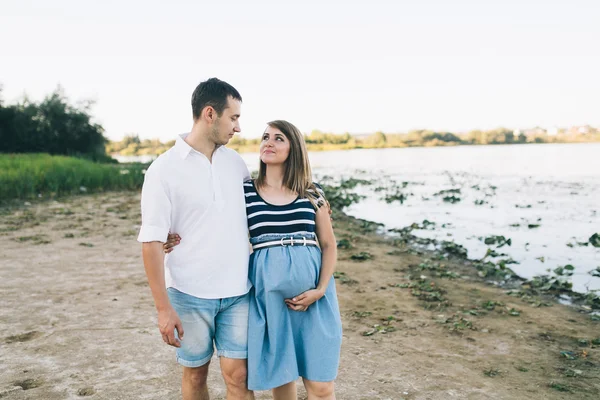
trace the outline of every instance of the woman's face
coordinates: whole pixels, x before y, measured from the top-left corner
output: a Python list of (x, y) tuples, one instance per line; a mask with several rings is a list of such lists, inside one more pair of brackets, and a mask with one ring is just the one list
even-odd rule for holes
[(287, 160), (290, 149), (290, 143), (286, 136), (278, 129), (268, 125), (262, 137), (260, 148), (260, 157), (261, 161), (268, 165), (282, 164)]

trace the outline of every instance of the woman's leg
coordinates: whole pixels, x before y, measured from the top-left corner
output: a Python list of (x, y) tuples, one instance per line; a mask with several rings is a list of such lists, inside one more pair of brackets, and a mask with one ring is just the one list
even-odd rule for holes
[(308, 400), (335, 400), (334, 385), (334, 381), (326, 382), (321, 382), (313, 381), (303, 378), (304, 385), (308, 394)]
[(297, 392), (296, 383), (297, 382), (293, 381), (286, 384), (273, 389), (272, 388), (273, 400), (297, 400)]

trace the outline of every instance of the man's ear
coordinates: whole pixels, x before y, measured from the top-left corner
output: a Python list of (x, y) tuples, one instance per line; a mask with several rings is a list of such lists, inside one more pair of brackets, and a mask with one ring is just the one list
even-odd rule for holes
[(215, 121), (217, 116), (216, 110), (211, 106), (207, 106), (203, 109), (202, 113), (202, 117), (208, 122), (211, 123)]

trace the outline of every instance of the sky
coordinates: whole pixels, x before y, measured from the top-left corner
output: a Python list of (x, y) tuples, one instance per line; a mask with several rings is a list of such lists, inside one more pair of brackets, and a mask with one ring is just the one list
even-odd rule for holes
[(399, 0), (341, 1), (325, 0), (275, 1), (31, 0), (1, 0), (0, 5), (0, 83), (5, 104), (27, 97), (39, 101), (60, 85), (71, 102), (95, 100), (91, 115), (105, 128), (105, 136), (115, 141), (127, 134), (169, 140), (192, 127), (190, 97), (197, 84), (215, 75), (238, 88), (243, 98), (241, 124), (243, 137), (258, 137), (269, 120), (286, 119), (307, 133), (315, 129), (336, 133), (405, 132), (412, 129), (430, 129), (457, 132), (479, 129), (567, 126), (589, 124), (600, 127), (600, 0)]

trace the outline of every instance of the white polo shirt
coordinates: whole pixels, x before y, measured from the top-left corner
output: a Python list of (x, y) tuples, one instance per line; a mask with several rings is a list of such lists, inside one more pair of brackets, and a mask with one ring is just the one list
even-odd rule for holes
[(145, 175), (141, 199), (142, 224), (138, 238), (138, 242), (166, 241), (169, 231), (181, 235), (181, 242), (165, 259), (165, 274), (166, 286), (200, 298), (214, 299), (231, 297), (246, 294), (250, 289), (251, 285), (248, 279), (248, 266), (249, 256), (248, 231), (243, 183), (250, 175), (242, 158), (234, 151), (222, 146), (214, 152), (211, 163), (205, 155), (195, 150), (183, 140), (187, 133), (177, 138), (175, 145), (156, 159), (150, 166)]

